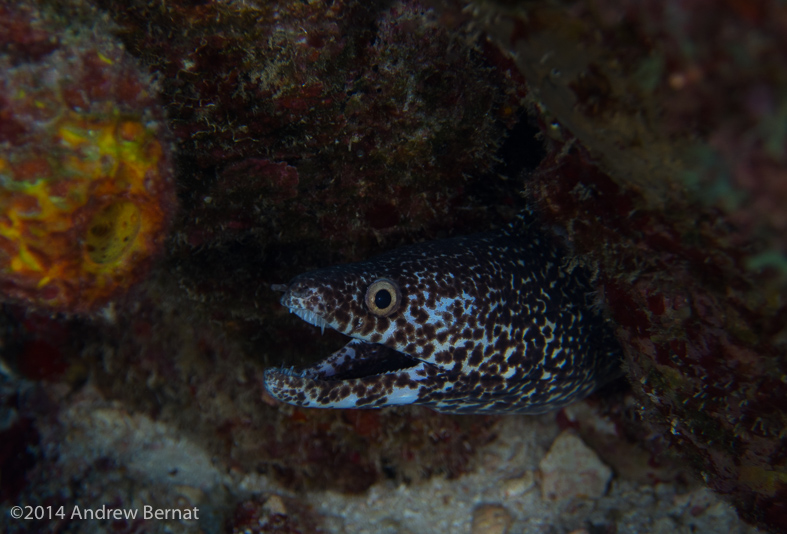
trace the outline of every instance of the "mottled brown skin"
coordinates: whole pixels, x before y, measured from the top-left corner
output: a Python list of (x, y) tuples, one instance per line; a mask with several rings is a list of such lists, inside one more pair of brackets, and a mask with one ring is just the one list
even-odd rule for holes
[[(551, 238), (523, 220), (507, 230), (413, 245), (398, 249), (364, 262), (332, 267), (296, 277), (287, 287), (281, 303), (308, 322), (324, 328), (328, 326), (355, 339), (318, 365), (296, 372), (285, 369), (268, 369), (264, 382), (272, 397), (304, 407), (344, 408), (375, 407), (399, 404), (422, 404), (446, 413), (540, 413), (556, 409), (582, 398), (619, 374), (620, 347), (594, 303), (595, 293), (582, 267), (570, 266)], [(386, 314), (370, 308), (369, 288), (381, 281), (391, 290), (378, 301), (384, 304), (393, 300)]]

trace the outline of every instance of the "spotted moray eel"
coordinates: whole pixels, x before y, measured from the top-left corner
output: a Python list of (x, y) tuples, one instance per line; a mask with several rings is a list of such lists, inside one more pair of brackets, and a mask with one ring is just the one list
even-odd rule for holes
[(583, 268), (569, 265), (555, 239), (522, 218), (504, 230), (413, 245), (394, 250), (367, 261), (326, 268), (295, 277), (287, 286), (273, 286), (285, 292), (280, 303), (307, 322), (321, 328), (332, 328), (353, 338), (346, 346), (314, 366), (297, 371), (285, 368), (267, 369), (264, 379), (267, 391), (276, 399), (299, 406), (325, 408), (373, 408), (392, 405), (419, 404), (447, 413), (540, 413), (557, 409), (581, 398), (620, 374), (621, 350), (607, 322), (599, 312), (595, 293)]

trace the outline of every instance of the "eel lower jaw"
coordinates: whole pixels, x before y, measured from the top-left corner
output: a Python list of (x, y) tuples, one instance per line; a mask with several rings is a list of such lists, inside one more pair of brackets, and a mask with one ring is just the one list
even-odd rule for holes
[(264, 376), (264, 385), (268, 394), (275, 399), (293, 405), (310, 408), (348, 409), (361, 408), (377, 408), (385, 406), (416, 404), (429, 389), (422, 386), (416, 375), (421, 370), (423, 363), (415, 367), (392, 373), (362, 378), (340, 379), (327, 380), (307, 377), (287, 369), (266, 369)]
[(305, 369), (280, 368), (266, 369), (264, 376), (264, 385), (269, 395), (280, 401), (302, 407), (339, 409), (352, 408), (374, 408), (383, 406), (413, 404), (417, 402), (427, 388), (422, 383), (432, 365), (402, 354), (390, 348), (354, 339), (347, 345), (324, 360)]

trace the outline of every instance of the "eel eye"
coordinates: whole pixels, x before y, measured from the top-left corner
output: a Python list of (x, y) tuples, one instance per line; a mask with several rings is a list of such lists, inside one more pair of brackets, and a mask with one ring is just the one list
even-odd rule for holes
[(397, 284), (391, 280), (382, 278), (377, 280), (371, 284), (367, 290), (365, 297), (365, 301), (366, 305), (372, 314), (381, 317), (386, 317), (398, 309), (401, 303), (401, 293)]

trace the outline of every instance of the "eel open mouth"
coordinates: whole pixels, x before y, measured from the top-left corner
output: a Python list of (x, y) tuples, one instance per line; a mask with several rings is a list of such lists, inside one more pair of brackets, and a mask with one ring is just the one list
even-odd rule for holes
[[(429, 364), (385, 346), (352, 338), (349, 343), (323, 360), (309, 367), (298, 370), (290, 368), (266, 369), (264, 380), (265, 387), (272, 396), (282, 401), (301, 406), (331, 408), (373, 407), (393, 404), (409, 404), (413, 402), (420, 387), (418, 383), (425, 374), (424, 370)], [(290, 311), (305, 321), (321, 329), (332, 328), (330, 323), (313, 311), (300, 308), (290, 307)], [(282, 300), (285, 305), (286, 294)]]
[[(326, 369), (326, 360), (317, 365), (321, 367), (314, 377), (326, 380), (347, 380), (363, 378), (391, 373), (416, 366), (420, 361), (387, 347), (358, 340), (354, 340), (337, 352), (347, 355), (341, 365)], [(353, 354), (349, 355), (351, 349)]]

